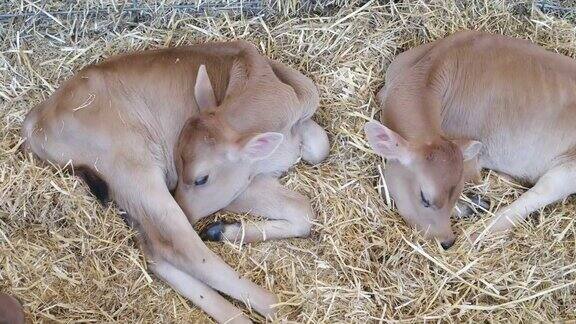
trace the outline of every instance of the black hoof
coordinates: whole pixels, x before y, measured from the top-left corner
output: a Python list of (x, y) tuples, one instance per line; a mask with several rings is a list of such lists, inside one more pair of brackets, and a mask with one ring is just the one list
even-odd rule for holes
[(224, 225), (226, 225), (221, 221), (217, 221), (205, 227), (200, 234), (201, 239), (207, 241), (221, 241), (222, 235), (224, 229)]
[(447, 241), (441, 242), (441, 247), (445, 250), (447, 250), (454, 245), (455, 241), (455, 239), (452, 239)]
[(472, 203), (472, 207), (476, 212), (478, 208), (479, 209), (484, 210), (489, 210), (490, 206), (490, 201), (482, 198), (481, 196), (476, 194), (473, 194), (468, 196)]

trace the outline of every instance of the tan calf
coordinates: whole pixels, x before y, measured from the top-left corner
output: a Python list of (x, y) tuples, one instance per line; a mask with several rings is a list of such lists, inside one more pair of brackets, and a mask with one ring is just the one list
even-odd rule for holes
[(453, 244), (455, 237), (451, 227), (450, 214), (465, 182), (479, 177), (480, 168), (487, 168), (535, 185), (510, 205), (499, 210), (482, 234), (505, 231), (534, 211), (576, 192), (576, 62), (564, 56), (547, 51), (525, 40), (477, 32), (461, 32), (449, 37), (411, 49), (400, 55), (392, 62), (386, 74), (385, 86), (377, 95), (383, 108), (381, 118), (385, 126), (376, 122), (369, 122), (364, 129), (370, 144), (376, 152), (388, 159), (384, 177), (401, 214), (406, 221), (427, 234), (440, 240), (445, 249)]
[(4, 293), (0, 293), (0, 324), (25, 324), (25, 315), (22, 306), (18, 300), (13, 297), (9, 295)]
[(327, 157), (328, 149), (327, 135), (311, 118), (318, 105), (318, 95), (312, 81), (285, 65), (266, 59), (249, 43), (238, 41), (227, 43), (213, 43), (118, 56), (84, 69), (61, 86), (52, 96), (29, 113), (23, 125), (26, 146), (42, 159), (70, 168), (84, 176), (95, 195), (103, 198), (108, 195), (127, 211), (129, 223), (139, 231), (141, 244), (150, 261), (150, 268), (175, 289), (220, 322), (250, 322), (245, 315), (214, 290), (244, 302), (264, 316), (274, 314), (275, 295), (243, 278), (206, 247), (191, 225), (199, 219), (221, 209), (242, 212), (252, 212), (270, 220), (243, 228), (238, 224), (214, 224), (204, 234), (209, 239), (226, 238), (245, 242), (308, 235), (313, 212), (307, 199), (282, 187), (276, 178), (302, 157), (313, 164)]

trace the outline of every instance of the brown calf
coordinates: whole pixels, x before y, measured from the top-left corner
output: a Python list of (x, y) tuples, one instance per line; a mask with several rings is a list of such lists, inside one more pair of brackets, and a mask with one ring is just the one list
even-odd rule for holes
[(0, 324), (25, 324), (25, 317), (23, 309), (19, 301), (13, 297), (4, 293), (0, 293)]
[(576, 192), (576, 61), (549, 51), (524, 40), (477, 32), (461, 32), (449, 37), (408, 50), (397, 57), (386, 71), (386, 85), (377, 96), (383, 108), (381, 118), (385, 126), (376, 122), (367, 123), (365, 129), (369, 143), (377, 153), (388, 159), (384, 177), (400, 213), (407, 222), (431, 236), (439, 239), (445, 249), (451, 246), (455, 238), (450, 221), (450, 214), (462, 190), (464, 182), (478, 178), (480, 168), (487, 168), (536, 185), (510, 205), (498, 211), (482, 234), (507, 230), (532, 212)]
[(142, 247), (150, 261), (150, 268), (175, 289), (220, 322), (250, 322), (245, 315), (215, 291), (216, 290), (246, 303), (264, 316), (272, 315), (275, 295), (243, 278), (206, 247), (191, 225), (199, 219), (221, 209), (239, 212), (252, 212), (271, 220), (242, 228), (239, 224), (213, 224), (204, 235), (213, 240), (224, 238), (246, 242), (308, 235), (313, 213), (307, 198), (281, 187), (276, 178), (301, 157), (315, 164), (328, 156), (327, 135), (311, 118), (318, 105), (318, 94), (311, 80), (285, 65), (266, 59), (249, 43), (238, 41), (228, 43), (216, 43), (144, 52), (114, 57), (102, 63), (85, 68), (63, 84), (52, 96), (29, 113), (23, 125), (23, 136), (27, 139), (25, 145), (39, 157), (63, 167), (68, 166), (82, 174), (95, 194), (103, 198), (107, 195), (127, 212), (130, 224), (138, 230)]

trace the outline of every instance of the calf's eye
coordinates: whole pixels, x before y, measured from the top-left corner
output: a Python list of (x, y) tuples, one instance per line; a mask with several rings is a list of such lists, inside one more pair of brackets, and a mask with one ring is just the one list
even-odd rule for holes
[(201, 186), (207, 183), (208, 179), (208, 177), (210, 176), (207, 175), (203, 176), (196, 178), (194, 182), (195, 186)]
[(422, 191), (420, 191), (421, 204), (426, 208), (429, 208), (431, 205), (429, 201), (427, 200)]

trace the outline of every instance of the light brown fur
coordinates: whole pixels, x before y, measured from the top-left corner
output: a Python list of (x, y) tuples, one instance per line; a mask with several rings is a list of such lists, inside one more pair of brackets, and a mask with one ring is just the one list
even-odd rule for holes
[[(250, 43), (238, 41), (226, 43), (214, 43), (122, 55), (84, 69), (65, 83), (48, 99), (27, 115), (22, 131), (26, 141), (25, 146), (41, 158), (61, 166), (88, 169), (109, 187), (111, 198), (128, 213), (129, 221), (140, 233), (142, 246), (150, 261), (150, 268), (174, 288), (220, 322), (249, 322), (248, 318), (213, 289), (245, 302), (262, 315), (271, 316), (277, 299), (273, 294), (243, 278), (207, 248), (190, 224), (220, 209), (256, 213), (271, 220), (264, 225), (282, 223), (282, 228), (267, 236), (248, 226), (244, 231), (251, 234), (245, 241), (308, 235), (313, 214), (307, 199), (280, 186), (275, 178), (296, 162), (299, 156), (314, 164), (327, 157), (328, 144), (325, 132), (310, 119), (318, 105), (318, 95), (312, 81), (283, 64), (265, 59)], [(210, 176), (204, 188), (194, 188), (195, 171), (209, 168)], [(239, 228), (236, 223), (222, 227), (223, 238), (236, 239), (229, 230)], [(283, 205), (295, 207), (282, 210)], [(257, 200), (248, 193), (257, 194)]]
[[(373, 122), (368, 124), (366, 128), (371, 145), (382, 155), (389, 158), (385, 177), (401, 214), (407, 221), (432, 237), (438, 238), (445, 247), (452, 245), (454, 238), (450, 222), (450, 213), (465, 181), (477, 179), (481, 168), (491, 169), (535, 185), (515, 202), (499, 211), (482, 234), (506, 230), (535, 210), (575, 192), (576, 104), (576, 62), (564, 56), (547, 51), (527, 41), (508, 37), (477, 32), (461, 32), (446, 38), (408, 50), (397, 57), (391, 64), (386, 74), (386, 86), (379, 92), (378, 97), (383, 107), (381, 118), (386, 127)], [(433, 201), (432, 207), (424, 207), (419, 193), (421, 189), (427, 200)], [(436, 162), (427, 161), (424, 157), (431, 152), (437, 157)], [(400, 149), (393, 148), (390, 138), (401, 141)]]

